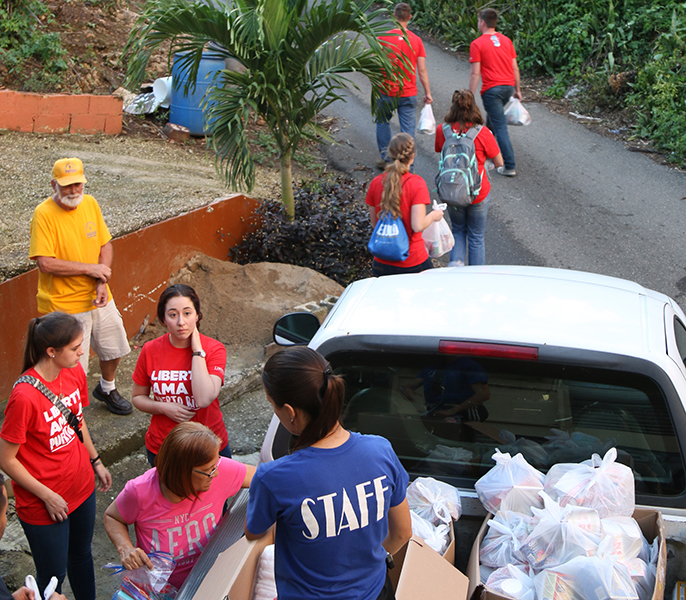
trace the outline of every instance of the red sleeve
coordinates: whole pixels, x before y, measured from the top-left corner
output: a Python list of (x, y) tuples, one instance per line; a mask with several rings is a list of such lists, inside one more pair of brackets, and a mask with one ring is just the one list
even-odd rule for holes
[(0, 433), (0, 437), (8, 442), (15, 444), (24, 444), (26, 441), (26, 432), (31, 425), (33, 417), (32, 403), (28, 397), (24, 395), (23, 390), (30, 394), (31, 385), (23, 383), (13, 389), (4, 412), (4, 419)]
[(412, 44), (414, 50), (417, 57), (426, 57), (426, 53), (425, 48), (423, 42), (419, 36), (414, 35), (413, 41), (416, 42)]
[(475, 39), (470, 45), (469, 61), (470, 63), (481, 62), (481, 57), (480, 48), (478, 44), (478, 37), (476, 41)]
[(442, 151), (443, 146), (445, 142), (445, 138), (443, 130), (443, 124), (440, 124), (440, 126), (437, 125), (435, 137), (435, 150), (438, 154)]
[(80, 394), (81, 394), (80, 402), (82, 407), (86, 407), (89, 406), (89, 398), (87, 378), (85, 373), (80, 363), (75, 368), (77, 371), (76, 375), (79, 381)]
[(417, 175), (413, 175), (408, 182), (412, 187), (408, 191), (411, 195), (411, 206), (421, 204), (426, 205), (431, 203), (430, 194), (426, 183), (423, 178)]
[(148, 369), (148, 358), (151, 342), (147, 342), (143, 346), (136, 363), (135, 369), (132, 375), (132, 379), (135, 384), (142, 386), (150, 386), (151, 382), (150, 377), (150, 373)]
[(206, 360), (208, 374), (220, 377), (222, 384), (224, 383), (225, 371), (227, 356), (226, 348), (223, 344), (213, 339), (203, 336), (203, 347), (206, 348), (207, 355)]
[(487, 158), (493, 158), (501, 152), (494, 136), (490, 129), (485, 126), (484, 125), (476, 139), (480, 143)]
[(366, 204), (374, 207), (378, 207), (381, 196), (382, 188), (382, 179), (383, 175), (379, 175), (373, 179), (369, 185), (365, 201)]

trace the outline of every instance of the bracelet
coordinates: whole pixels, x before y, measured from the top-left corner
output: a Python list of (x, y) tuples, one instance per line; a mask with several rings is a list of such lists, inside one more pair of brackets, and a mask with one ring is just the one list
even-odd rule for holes
[(101, 460), (100, 457), (100, 455), (99, 455), (92, 459), (90, 459), (91, 466), (94, 468), (97, 462)]

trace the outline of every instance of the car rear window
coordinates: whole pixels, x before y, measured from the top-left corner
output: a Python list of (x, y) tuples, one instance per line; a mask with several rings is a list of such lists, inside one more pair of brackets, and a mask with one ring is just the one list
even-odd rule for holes
[(595, 453), (602, 455), (611, 447), (617, 447), (619, 461), (631, 467), (635, 473), (637, 494), (668, 496), (682, 495), (685, 489), (684, 468), (677, 439), (664, 394), (652, 379), (638, 373), (495, 358), (347, 353), (330, 357), (336, 373), (346, 377), (345, 427), (362, 433), (382, 435), (388, 439), (411, 476), (434, 476), (461, 487), (469, 487), (495, 464), (491, 458), (496, 446), (503, 452), (522, 453), (531, 464), (542, 471), (559, 462), (581, 462)]

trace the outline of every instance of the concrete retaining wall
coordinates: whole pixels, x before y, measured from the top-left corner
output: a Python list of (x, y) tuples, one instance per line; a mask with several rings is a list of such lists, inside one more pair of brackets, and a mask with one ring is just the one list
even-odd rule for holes
[(39, 133), (58, 133), (85, 134), (102, 133), (114, 136), (122, 132), (122, 100), (115, 96), (48, 94), (41, 94), (0, 90), (0, 128), (15, 131)]

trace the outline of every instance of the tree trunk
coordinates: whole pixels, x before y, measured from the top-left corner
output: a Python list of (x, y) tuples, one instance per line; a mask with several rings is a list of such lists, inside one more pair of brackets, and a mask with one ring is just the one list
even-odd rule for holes
[(282, 198), (282, 202), (285, 208), (288, 220), (293, 222), (294, 218), (294, 198), (292, 182), (291, 155), (291, 151), (290, 149), (281, 156), (281, 176)]

